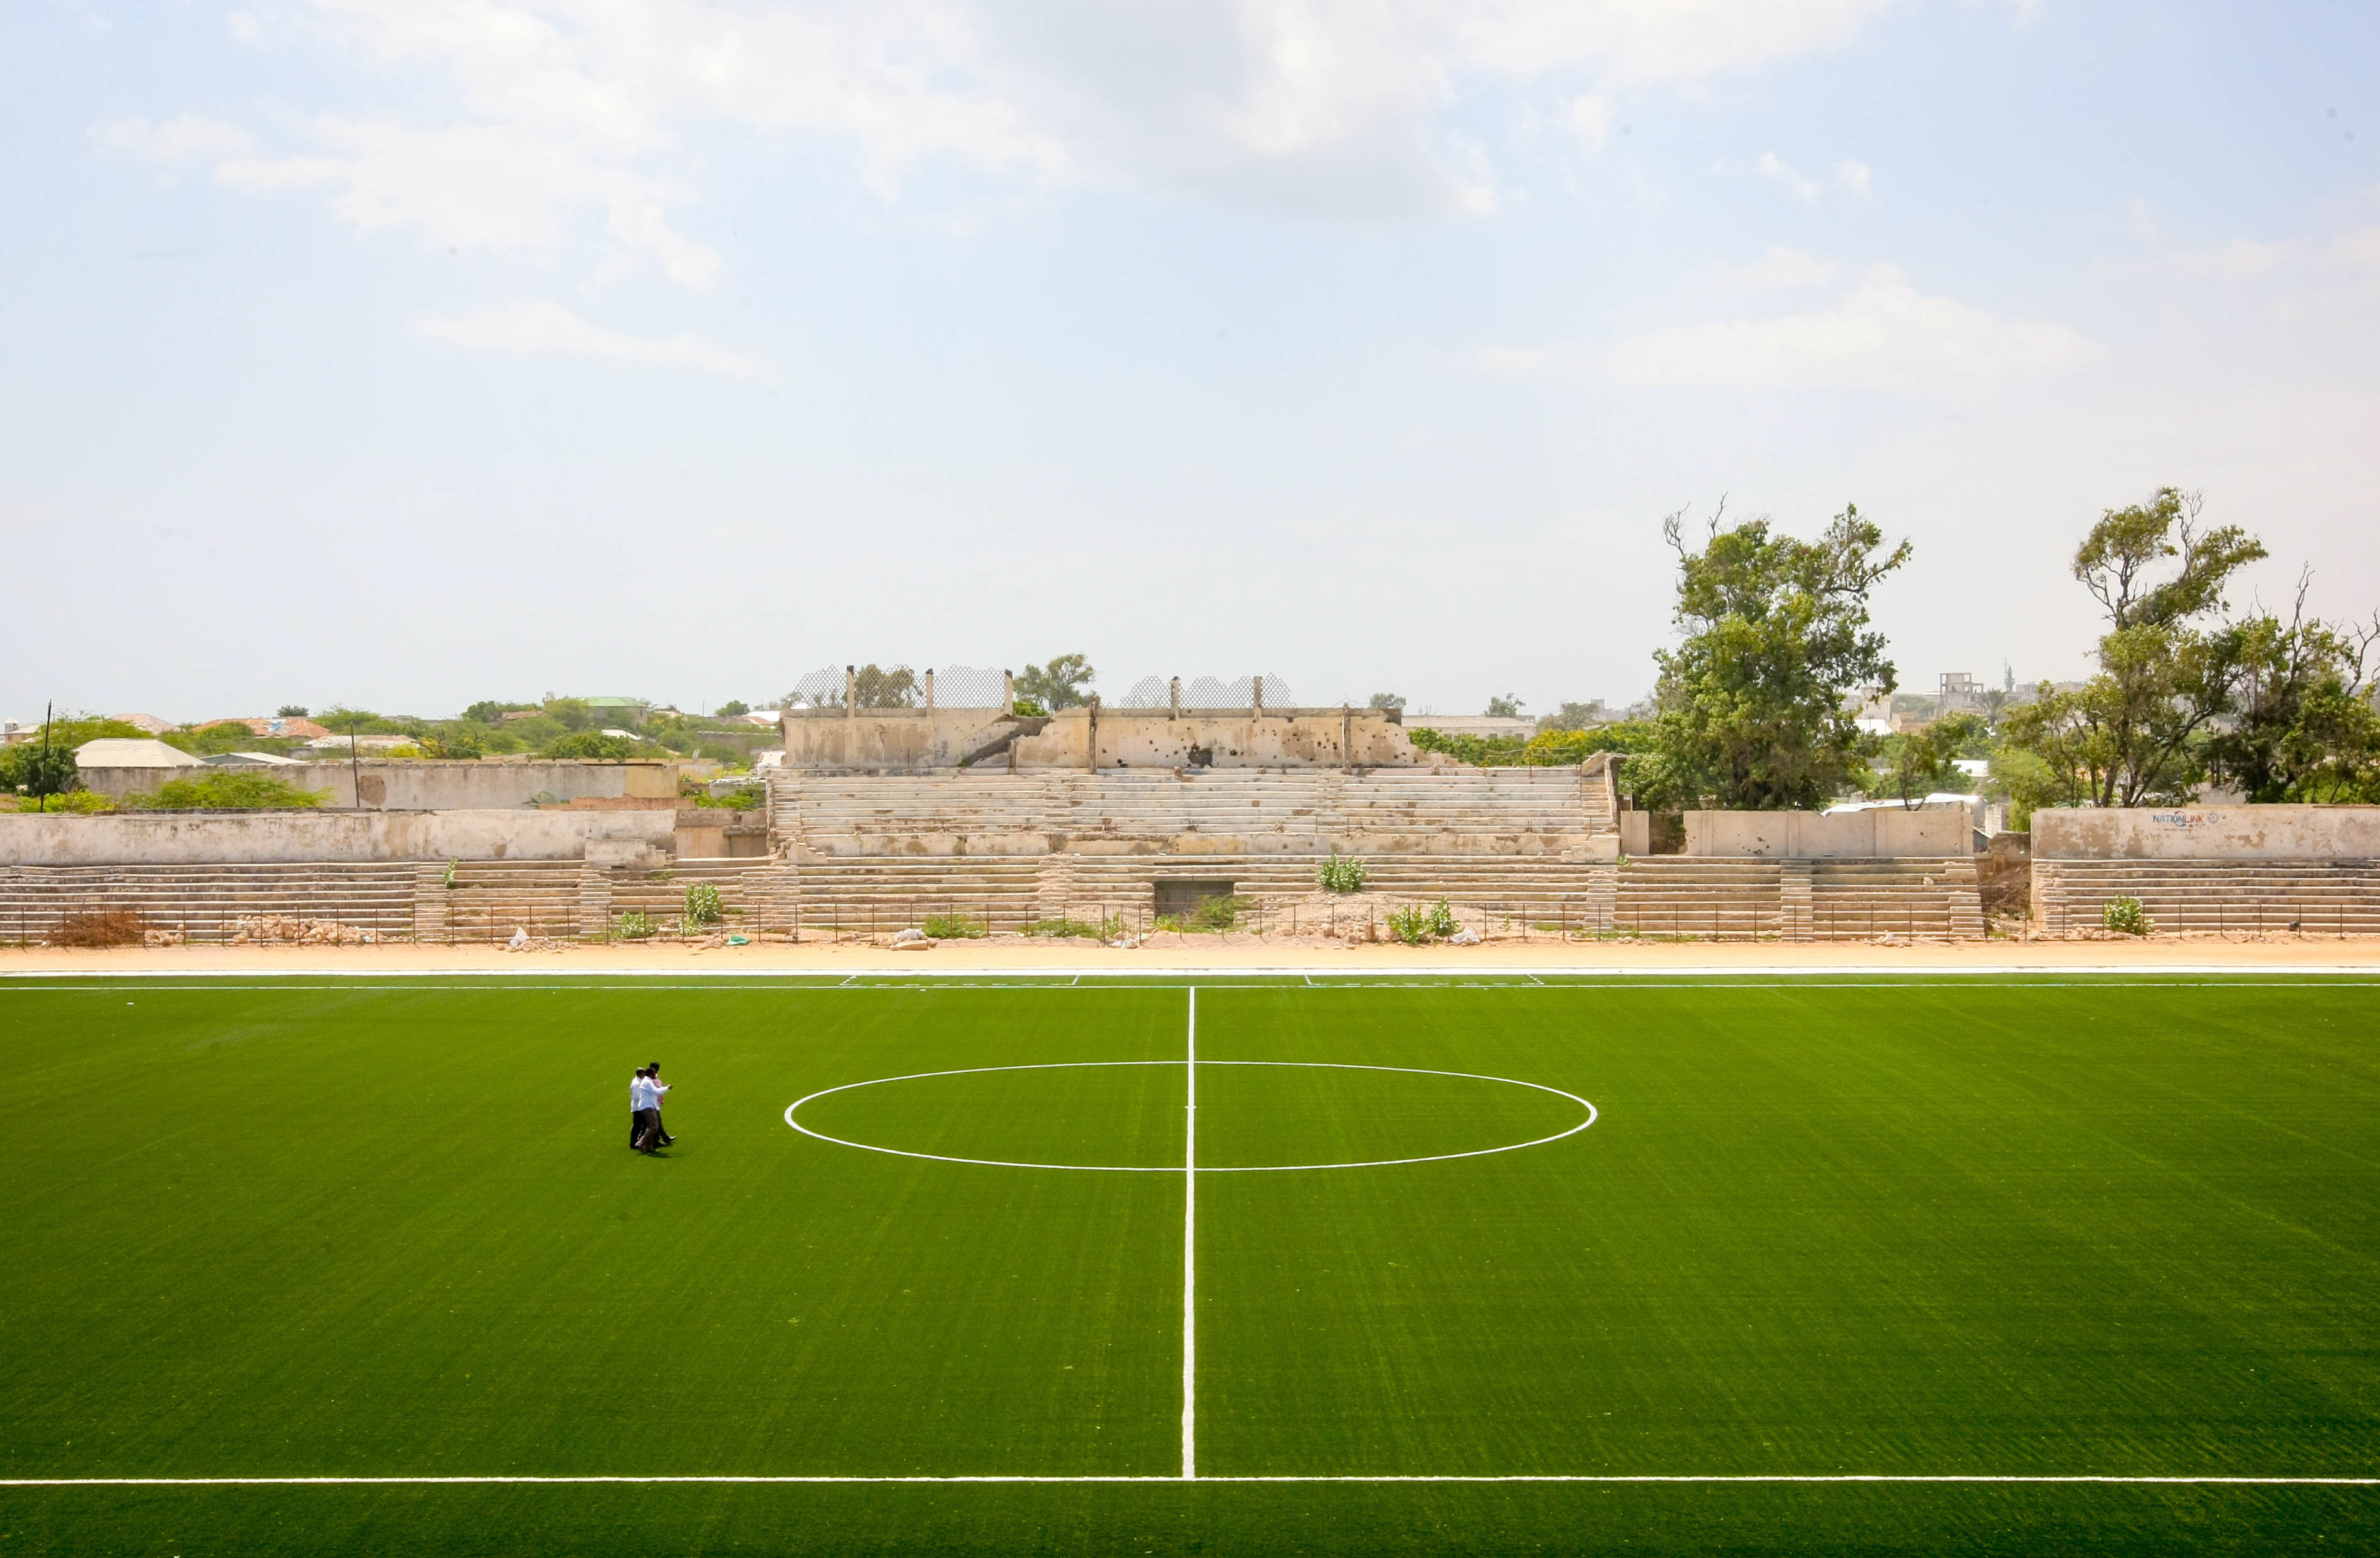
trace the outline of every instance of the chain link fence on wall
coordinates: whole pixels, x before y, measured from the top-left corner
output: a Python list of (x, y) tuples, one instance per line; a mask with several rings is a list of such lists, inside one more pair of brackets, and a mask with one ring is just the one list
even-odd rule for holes
[(917, 670), (905, 664), (870, 662), (854, 667), (825, 667), (799, 677), (786, 700), (787, 708), (844, 709), (847, 694), (857, 710), (917, 708), (959, 709), (1001, 709), (1006, 705), (1006, 672), (998, 669), (959, 666)]
[[(1259, 706), (1271, 709), (1299, 707), (1286, 681), (1267, 672), (1261, 676), (1245, 676), (1227, 682), (1208, 674), (1180, 683), (1180, 707), (1186, 710), (1245, 710)], [(1114, 707), (1128, 709), (1169, 709), (1173, 707), (1174, 679), (1148, 675), (1134, 684)]]

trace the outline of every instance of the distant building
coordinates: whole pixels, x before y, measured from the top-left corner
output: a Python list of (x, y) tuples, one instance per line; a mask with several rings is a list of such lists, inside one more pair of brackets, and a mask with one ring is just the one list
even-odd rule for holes
[(261, 752), (232, 752), (208, 756), (202, 760), (210, 766), (273, 766), (305, 767), (303, 760)]
[(1937, 706), (1937, 714), (1946, 714), (1961, 709), (1982, 710), (1985, 687), (1968, 672), (1944, 672), (1940, 674)]
[(130, 725), (147, 731), (152, 735), (161, 735), (178, 729), (174, 723), (152, 715), (138, 712), (115, 714), (107, 717), (115, 721)]
[(78, 768), (152, 768), (166, 769), (202, 766), (202, 760), (153, 739), (102, 738), (83, 743), (75, 753)]
[(235, 717), (209, 721), (193, 727), (193, 731), (215, 729), (225, 725), (235, 724), (246, 727), (251, 734), (261, 737), (304, 742), (316, 742), (332, 736), (334, 732), (313, 720), (302, 718), (258, 717)]

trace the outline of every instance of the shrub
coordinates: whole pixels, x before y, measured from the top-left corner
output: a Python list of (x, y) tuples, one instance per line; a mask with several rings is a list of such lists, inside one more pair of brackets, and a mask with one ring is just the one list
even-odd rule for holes
[(986, 937), (990, 934), (988, 924), (959, 913), (931, 913), (924, 916), (920, 927), (928, 937), (934, 939), (963, 939)]
[(128, 809), (314, 809), (324, 805), (323, 792), (301, 789), (281, 779), (257, 774), (219, 773), (165, 782), (153, 794), (124, 796), (120, 803)]
[(631, 739), (605, 735), (597, 731), (581, 731), (562, 737), (548, 744), (539, 755), (550, 759), (573, 759), (589, 758), (618, 760), (632, 756), (637, 743)]
[(656, 934), (657, 927), (650, 916), (640, 911), (627, 911), (620, 916), (617, 932), (620, 938), (634, 940), (650, 938)]
[(78, 948), (96, 948), (142, 944), (146, 928), (139, 913), (128, 910), (86, 912), (64, 917), (52, 938), (55, 945)]
[(1333, 853), (1318, 868), (1318, 876), (1320, 887), (1333, 893), (1352, 893), (1361, 890), (1365, 883), (1367, 869), (1364, 861), (1354, 857), (1342, 857)]
[(2107, 930), (2137, 936), (2146, 936), (2154, 932), (2155, 924), (2137, 897), (2125, 896), (2109, 900), (2103, 906), (2103, 925)]
[(1432, 939), (1451, 937), (1461, 929), (1460, 922), (1447, 899), (1443, 898), (1429, 905), (1411, 904), (1388, 915), (1388, 922), (1391, 934), (1401, 942), (1415, 946)]
[(1047, 718), (1049, 709), (1036, 699), (1020, 695), (1014, 700), (1013, 713), (1020, 718)]
[(1123, 918), (1119, 915), (1108, 915), (1102, 924), (1095, 924), (1062, 916), (1033, 922), (1023, 927), (1023, 935), (1058, 938), (1081, 937), (1111, 940), (1123, 935)]
[(115, 797), (79, 789), (46, 796), (0, 797), (0, 807), (13, 803), (15, 810), (27, 813), (74, 814), (88, 815), (113, 812), (118, 808)]
[(689, 929), (719, 924), (723, 912), (720, 892), (716, 886), (709, 883), (696, 883), (686, 887), (685, 898), (684, 923)]

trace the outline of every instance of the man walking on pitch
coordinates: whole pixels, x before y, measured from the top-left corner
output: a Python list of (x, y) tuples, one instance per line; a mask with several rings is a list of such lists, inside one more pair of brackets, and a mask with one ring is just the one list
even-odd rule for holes
[(655, 1110), (656, 1145), (663, 1147), (673, 1145), (676, 1139), (667, 1131), (661, 1112), (661, 1095), (670, 1089), (659, 1081), (660, 1064), (657, 1060), (649, 1064), (645, 1073), (655, 1093), (654, 1106)]
[(645, 1068), (639, 1068), (632, 1083), (632, 1148), (650, 1154), (657, 1151), (660, 1129), (659, 1094), (662, 1091)]

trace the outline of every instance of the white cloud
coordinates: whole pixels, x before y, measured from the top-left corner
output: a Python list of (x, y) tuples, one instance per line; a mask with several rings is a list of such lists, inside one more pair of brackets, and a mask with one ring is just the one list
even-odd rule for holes
[(1567, 107), (1567, 118), (1572, 131), (1585, 149), (1594, 152), (1601, 152), (1607, 145), (1610, 130), (1617, 114), (1617, 106), (1609, 97), (1587, 93), (1573, 99)]
[(1759, 293), (1821, 286), (1833, 282), (1840, 272), (1837, 262), (1788, 248), (1773, 248), (1759, 260), (1743, 265), (1710, 265), (1691, 272), (1688, 279), (1730, 291)]
[(1823, 187), (1816, 182), (1803, 176), (1772, 152), (1763, 152), (1755, 164), (1758, 173), (1781, 186), (1805, 203), (1815, 202)]
[(1516, 346), (1490, 344), (1476, 348), (1470, 356), (1470, 366), (1475, 371), (1494, 376), (1523, 376), (1545, 371), (1563, 365), (1568, 359), (1568, 354), (1557, 348), (1536, 346)]
[(1194, 191), (1231, 204), (1315, 211), (1474, 213), (1496, 209), (1497, 179), (1483, 152), (1453, 132), (1449, 110), (1487, 92), (1513, 96), (1593, 150), (1604, 143), (1621, 93), (1684, 90), (1847, 43), (1894, 0), (1225, 0), (1214, 4), (1118, 6), (1106, 0), (823, 0), (797, 6), (769, 0), (250, 0), (226, 18), (234, 36), (261, 48), (322, 48), (362, 61), (389, 82), (384, 100), (350, 111), (298, 115), (266, 148), (193, 139), (152, 153), (195, 163), (213, 157), (226, 184), (249, 191), (314, 189), (358, 225), (409, 228), (440, 244), (552, 250), (580, 216), (598, 215), (616, 255), (656, 265), (682, 285), (707, 285), (720, 259), (675, 224), (702, 171), (680, 138), (706, 127), (812, 139), (846, 150), (858, 175), (887, 199), (898, 199), (920, 166), (942, 161), (1043, 186), (1087, 182)]
[(2363, 227), (2338, 236), (2325, 246), (2322, 256), (2331, 264), (2356, 269), (2380, 270), (2380, 225)]
[[(1816, 203), (1830, 186), (1861, 199), (1873, 199), (1873, 171), (1866, 163), (1853, 160), (1839, 161), (1828, 182), (1806, 175), (1771, 151), (1764, 151), (1752, 165), (1752, 170), (1783, 187), (1803, 203)], [(1723, 161), (1715, 170), (1724, 175), (1742, 171), (1739, 166)]]
[(1652, 331), (1619, 342), (1609, 359), (1614, 374), (1624, 380), (1655, 384), (1730, 384), (1920, 388), (1947, 378), (1978, 378), (2056, 372), (2094, 360), (2099, 348), (2069, 326), (1999, 319), (1968, 304), (1919, 295), (1895, 266), (1871, 268), (1840, 298), (1824, 309), (1762, 320), (1714, 322)]
[(91, 128), (93, 143), (103, 151), (166, 166), (179, 166), (243, 155), (254, 146), (254, 138), (247, 131), (234, 125), (195, 115), (182, 115), (159, 123), (136, 115), (102, 121)]
[(555, 356), (592, 357), (637, 365), (678, 368), (742, 380), (771, 379), (769, 368), (750, 358), (690, 332), (652, 338), (610, 331), (590, 322), (560, 303), (546, 298), (462, 316), (421, 315), (410, 323), (416, 335), (465, 349), (519, 356)]

